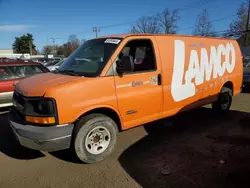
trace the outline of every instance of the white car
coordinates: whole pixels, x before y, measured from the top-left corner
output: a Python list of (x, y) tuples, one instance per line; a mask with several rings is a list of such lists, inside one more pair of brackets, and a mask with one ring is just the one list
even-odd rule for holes
[(54, 71), (55, 70), (64, 62), (66, 58), (64, 58), (64, 59), (60, 61), (54, 65), (49, 66), (47, 67), (50, 71)]

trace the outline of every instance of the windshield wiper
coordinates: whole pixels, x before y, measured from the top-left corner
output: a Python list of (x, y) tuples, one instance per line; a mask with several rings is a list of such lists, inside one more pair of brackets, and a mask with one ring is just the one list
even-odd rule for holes
[(58, 73), (65, 73), (69, 75), (75, 76), (79, 76), (78, 75), (74, 70), (66, 70), (68, 69), (60, 71), (57, 70)]

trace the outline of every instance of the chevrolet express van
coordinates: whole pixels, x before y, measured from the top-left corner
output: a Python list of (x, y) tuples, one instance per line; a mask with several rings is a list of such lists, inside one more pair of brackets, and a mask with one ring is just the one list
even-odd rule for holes
[[(212, 108), (219, 113), (229, 111), (233, 96), (240, 94), (243, 75), (243, 68), (241, 52), (236, 40), (200, 37), (158, 34), (130, 34), (95, 38), (83, 43), (56, 71), (30, 77), (19, 82), (15, 87), (13, 98), (14, 107), (9, 114), (9, 122), (21, 145), (37, 150), (46, 151), (54, 151), (72, 148), (79, 159), (86, 163), (93, 163), (103, 160), (111, 154), (116, 144), (118, 132), (150, 122), (171, 116), (188, 109), (212, 103)], [(142, 62), (138, 64), (134, 61), (139, 57), (143, 57)]]

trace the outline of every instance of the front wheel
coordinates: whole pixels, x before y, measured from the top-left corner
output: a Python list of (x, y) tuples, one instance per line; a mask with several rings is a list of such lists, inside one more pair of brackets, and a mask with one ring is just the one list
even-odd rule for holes
[(73, 138), (73, 144), (76, 155), (82, 162), (87, 163), (93, 163), (101, 161), (108, 157), (112, 152), (116, 144), (117, 140), (118, 129), (116, 123), (109, 117), (102, 114), (91, 114), (81, 118), (79, 122), (77, 123)]
[(215, 111), (220, 112), (225, 112), (229, 111), (230, 107), (231, 107), (233, 94), (232, 95), (232, 90), (228, 88), (224, 87), (223, 87), (218, 97), (218, 100), (212, 104), (212, 107)]

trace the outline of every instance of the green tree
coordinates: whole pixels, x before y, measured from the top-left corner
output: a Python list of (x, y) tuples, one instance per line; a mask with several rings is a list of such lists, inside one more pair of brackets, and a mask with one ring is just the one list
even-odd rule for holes
[(19, 37), (15, 37), (15, 40), (12, 46), (14, 53), (29, 53), (36, 54), (36, 47), (33, 42), (34, 41), (33, 36), (32, 34), (28, 33), (25, 35), (23, 35)]

